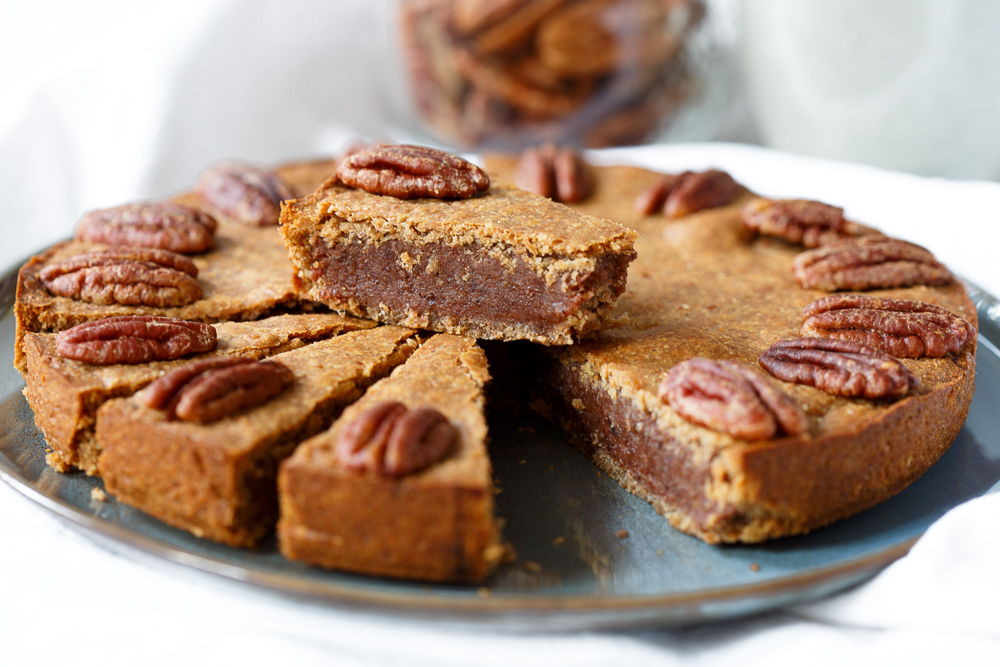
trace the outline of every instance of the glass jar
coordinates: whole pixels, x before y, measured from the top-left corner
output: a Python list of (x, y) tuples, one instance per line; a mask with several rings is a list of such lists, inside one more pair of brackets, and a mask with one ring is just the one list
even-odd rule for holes
[(702, 0), (401, 0), (397, 1), (399, 38), (415, 109), (426, 131), (439, 141), (465, 148), (517, 149), (547, 141), (591, 147), (639, 144), (655, 139), (677, 121), (682, 111), (704, 100), (706, 10)]
[(792, 4), (771, 0), (745, 0), (742, 4), (742, 55), (752, 105), (766, 144), (787, 151), (933, 176), (963, 179), (1000, 179), (1000, 4), (970, 0), (950, 0), (946, 2), (911, 2), (904, 0), (817, 0)]

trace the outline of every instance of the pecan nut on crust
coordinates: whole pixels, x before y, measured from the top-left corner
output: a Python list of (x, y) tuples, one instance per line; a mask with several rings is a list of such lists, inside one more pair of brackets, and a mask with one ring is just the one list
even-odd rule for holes
[(213, 327), (206, 324), (172, 318), (149, 316), (124, 316), (103, 319), (76, 325), (57, 334), (57, 352), (63, 357), (96, 365), (133, 364), (176, 359), (189, 354), (208, 352), (216, 348), (217, 334)]
[(295, 380), (290, 369), (276, 361), (258, 361), (241, 357), (222, 357), (194, 361), (159, 378), (140, 393), (140, 400), (149, 407), (165, 412), (168, 419), (205, 423), (235, 415), (245, 410), (262, 405), (279, 394)]
[(640, 212), (649, 215), (661, 210), (672, 220), (702, 210), (724, 206), (732, 202), (740, 194), (741, 186), (726, 172), (714, 169), (702, 172), (683, 172), (679, 174), (666, 174), (640, 195), (635, 202), (635, 208)]
[(516, 169), (515, 184), (519, 187), (562, 203), (573, 203), (581, 201), (589, 195), (593, 188), (593, 182), (586, 164), (578, 153), (571, 148), (559, 148), (550, 142), (523, 151)]
[(271, 172), (252, 165), (233, 161), (227, 161), (213, 165), (200, 174), (195, 185), (196, 192), (210, 205), (227, 216), (247, 225), (278, 225), (281, 201), (293, 199), (295, 195)]
[(427, 147), (407, 145), (388, 145), (382, 144), (354, 153), (343, 160), (338, 168), (337, 177), (346, 184), (373, 194), (386, 195), (402, 199), (423, 197), (446, 198), (468, 198), (489, 188), (490, 180), (487, 174), (477, 166), (459, 157)]
[(402, 403), (389, 401), (380, 403), (361, 413), (340, 432), (335, 448), (336, 456), (346, 467), (359, 472), (369, 472), (384, 476), (401, 477), (424, 469), (446, 458), (451, 451), (459, 433), (443, 414), (431, 408), (408, 409)]
[(77, 227), (75, 235), (78, 239), (94, 243), (155, 248), (181, 253), (202, 253), (212, 248), (217, 223), (213, 217), (202, 211), (188, 206), (167, 202), (146, 202), (129, 204), (90, 212), (83, 217)]
[(186, 305), (200, 299), (203, 293), (195, 278), (199, 272), (192, 260), (173, 252), (149, 248), (120, 246), (74, 256), (44, 268), (38, 275), (39, 279), (52, 295), (103, 305), (119, 304), (159, 307), (174, 307)]
[(804, 320), (800, 334), (804, 336), (813, 336), (851, 340), (881, 350), (898, 358), (943, 357), (949, 352), (956, 353), (968, 342), (975, 339), (976, 331), (970, 322), (939, 306), (919, 301), (879, 298), (862, 295), (833, 295), (818, 300), (805, 307), (802, 312)]
[(749, 228), (761, 234), (782, 238), (792, 243), (803, 245), (808, 248), (814, 248), (836, 241), (857, 236), (857, 227), (844, 218), (843, 209), (811, 200), (774, 200), (760, 199), (748, 203), (741, 212), (741, 220)]
[(660, 397), (688, 421), (747, 440), (771, 439), (779, 432), (792, 436), (808, 432), (809, 424), (804, 412), (786, 395), (771, 385), (760, 372), (746, 368), (735, 362), (697, 357), (687, 360), (674, 367), (664, 378), (660, 387)]
[(642, 192), (636, 200), (634, 206), (635, 210), (646, 215), (651, 215), (662, 211), (669, 195), (675, 190), (682, 180), (693, 174), (693, 172), (686, 171), (679, 174), (664, 174), (652, 185)]
[(849, 290), (863, 290), (898, 287), (917, 284), (930, 285), (942, 285), (951, 282), (952, 276), (946, 267), (938, 262), (930, 252), (923, 247), (897, 239), (881, 236), (863, 236), (836, 242), (798, 254), (793, 263), (793, 273), (802, 288), (830, 291)]
[(849, 340), (822, 338), (798, 338), (776, 342), (761, 354), (759, 362), (772, 376), (787, 382), (809, 385), (831, 394), (872, 399), (894, 399), (902, 397), (919, 385), (919, 380), (897, 359), (877, 349)]

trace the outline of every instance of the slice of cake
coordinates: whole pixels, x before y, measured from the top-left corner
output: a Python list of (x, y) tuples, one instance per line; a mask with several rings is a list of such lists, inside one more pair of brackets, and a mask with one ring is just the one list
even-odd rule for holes
[[(57, 334), (26, 333), (24, 338), (25, 378), (25, 396), (34, 413), (35, 423), (45, 436), (49, 451), (45, 461), (61, 473), (77, 467), (92, 475), (96, 474), (100, 447), (94, 436), (97, 411), (106, 400), (130, 396), (165, 373), (189, 362), (191, 358), (135, 364), (97, 365), (67, 358), (57, 352)], [(297, 348), (309, 342), (325, 339), (349, 331), (373, 328), (375, 323), (334, 314), (281, 315), (254, 322), (216, 324), (217, 344), (214, 350), (201, 356), (241, 356), (260, 359)]]
[(487, 438), (483, 390), (489, 378), (485, 356), (473, 339), (440, 333), (429, 340), (401, 367), (369, 389), (361, 400), (349, 407), (331, 429), (307, 441), (282, 465), (279, 480), (281, 511), (278, 532), (281, 552), (287, 557), (329, 568), (375, 575), (435, 581), (480, 582), (490, 573), (504, 553), (493, 511), (493, 480), (486, 446)]
[(284, 205), (280, 225), (295, 271), (295, 286), (301, 296), (359, 316), (390, 323), (492, 339), (525, 339), (548, 344), (567, 344), (587, 333), (607, 326), (607, 315), (625, 288), (628, 264), (634, 259), (635, 232), (609, 220), (581, 215), (569, 208), (502, 182), (494, 181), (460, 158), (418, 147), (380, 146), (351, 155), (340, 164), (337, 179), (332, 179), (311, 196)]
[[(122, 315), (155, 315), (210, 323), (259, 318), (279, 308), (297, 304), (286, 248), (275, 226), (248, 225), (224, 215), (195, 192), (185, 192), (170, 201), (131, 204), (88, 214), (83, 222), (95, 220), (103, 226), (96, 235), (93, 224), (79, 227), (77, 239), (57, 244), (30, 259), (19, 271), (15, 310), (17, 321), (15, 367), (24, 372), (23, 337), (26, 332), (57, 332), (83, 322)], [(327, 162), (288, 164), (275, 171), (279, 179), (294, 193), (312, 192), (335, 167)], [(110, 268), (110, 258), (92, 255), (115, 249), (121, 256), (123, 249), (110, 243), (156, 244), (146, 251), (130, 245), (132, 258), (119, 257)], [(178, 297), (164, 299), (164, 291), (177, 284), (194, 285)], [(58, 289), (54, 280), (73, 283), (74, 290)], [(195, 253), (189, 257), (175, 257), (175, 252)], [(116, 289), (99, 289), (114, 281)], [(196, 231), (198, 244), (190, 244)], [(281, 202), (273, 202), (275, 212)]]
[[(628, 490), (650, 502), (675, 527), (709, 542), (750, 542), (805, 532), (880, 503), (913, 482), (948, 449), (966, 418), (974, 388), (976, 311), (960, 281), (873, 289), (862, 295), (835, 295), (799, 286), (792, 268), (805, 246), (762, 234), (741, 221), (741, 211), (756, 200), (745, 192), (732, 203), (673, 219), (635, 204), (664, 178), (649, 169), (595, 166), (595, 193), (576, 206), (588, 213), (615, 219), (639, 231), (638, 259), (630, 269), (629, 285), (615, 312), (626, 325), (599, 333), (567, 349), (533, 350), (524, 364), (537, 381), (538, 407), (564, 429), (571, 441)], [(874, 278), (897, 275), (894, 256), (867, 257), (861, 249), (852, 266)], [(504, 175), (512, 172), (517, 158), (491, 159), (488, 166)], [(911, 350), (905, 359), (890, 358), (885, 351)], [(801, 227), (815, 224), (809, 217), (794, 222)]]
[[(260, 405), (243, 401), (261, 388), (239, 375), (239, 370), (259, 368), (243, 364), (236, 374), (209, 376), (221, 368), (189, 365), (179, 368), (176, 376), (164, 376), (165, 387), (151, 385), (142, 395), (108, 401), (98, 412), (96, 436), (102, 448), (98, 466), (106, 487), (118, 500), (195, 535), (234, 546), (252, 546), (273, 529), (277, 516), (276, 476), (279, 462), (292, 453), (298, 443), (326, 427), (345, 405), (358, 398), (366, 387), (406, 360), (417, 346), (415, 331), (397, 326), (351, 332), (277, 355), (260, 364), (270, 372), (264, 379), (273, 387), (275, 363), (283, 367), (276, 393)], [(166, 391), (168, 400), (157, 406), (153, 390), (161, 398)], [(193, 411), (182, 409), (193, 395)]]

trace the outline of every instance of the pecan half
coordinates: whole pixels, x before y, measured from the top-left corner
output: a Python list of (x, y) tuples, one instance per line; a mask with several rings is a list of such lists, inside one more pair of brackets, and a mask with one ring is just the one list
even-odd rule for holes
[(522, 3), (513, 11), (508, 13), (500, 20), (479, 33), (474, 41), (476, 53), (484, 56), (497, 55), (526, 46), (534, 36), (539, 22), (546, 16), (566, 3), (568, 0), (530, 0)]
[(593, 190), (593, 183), (586, 164), (578, 153), (570, 148), (557, 148), (553, 143), (547, 143), (540, 146), (529, 148), (524, 150), (517, 166), (514, 180), (518, 187), (541, 195), (563, 203), (573, 203), (585, 199)]
[(970, 322), (939, 306), (919, 301), (879, 298), (862, 295), (833, 295), (815, 301), (804, 308), (801, 335), (852, 340), (886, 352), (898, 358), (943, 357), (949, 352), (956, 353), (969, 341), (975, 339), (976, 331)]
[(686, 177), (693, 173), (686, 171), (679, 174), (665, 174), (639, 195), (635, 202), (634, 207), (637, 211), (646, 215), (651, 215), (662, 211), (668, 197)]
[(188, 304), (202, 298), (202, 289), (195, 280), (198, 271), (193, 262), (184, 256), (165, 250), (121, 246), (74, 256), (46, 267), (38, 274), (40, 281), (54, 295), (104, 305), (116, 304), (161, 307), (174, 307)]
[(864, 290), (907, 286), (915, 284), (940, 285), (949, 283), (953, 278), (947, 268), (938, 262), (930, 252), (920, 246), (897, 239), (881, 236), (863, 236), (840, 241), (798, 254), (793, 263), (793, 273), (802, 288), (831, 291), (846, 290)]
[(593, 92), (593, 85), (589, 80), (567, 82), (560, 80), (556, 82), (543, 82), (546, 73), (539, 64), (529, 61), (513, 64), (506, 64), (479, 60), (465, 49), (459, 48), (454, 51), (455, 64), (458, 71), (469, 83), (472, 92), (485, 96), (484, 112), (488, 113), (489, 105), (488, 100), (494, 99), (502, 102), (513, 109), (538, 118), (549, 118), (567, 115), (579, 109)]
[(208, 352), (215, 348), (217, 341), (216, 330), (209, 325), (172, 318), (149, 316), (121, 316), (83, 323), (60, 332), (57, 336), (57, 352), (64, 357), (96, 365), (131, 364), (170, 360), (190, 354)]
[(900, 398), (919, 385), (919, 380), (897, 359), (879, 350), (853, 341), (824, 338), (798, 338), (776, 342), (761, 355), (759, 362), (771, 375), (783, 381), (809, 385), (831, 394), (852, 397), (861, 396), (869, 399)]
[(453, 447), (458, 435), (457, 429), (439, 412), (430, 408), (408, 409), (400, 402), (382, 402), (361, 413), (341, 431), (336, 444), (336, 457), (348, 468), (361, 472), (365, 471), (386, 476), (401, 477), (426, 468), (446, 458)]
[(204, 200), (227, 216), (247, 225), (278, 225), (281, 201), (294, 199), (294, 194), (271, 172), (252, 165), (233, 161), (227, 161), (213, 165), (199, 175), (194, 188)]
[(382, 144), (353, 154), (342, 161), (336, 174), (348, 186), (362, 189), (370, 193), (390, 196), (402, 199), (421, 197), (450, 198), (468, 198), (489, 188), (490, 180), (487, 174), (480, 168), (459, 157), (426, 147), (406, 145), (386, 145)]
[(813, 248), (858, 235), (857, 227), (844, 218), (843, 209), (811, 200), (774, 200), (760, 199), (748, 203), (741, 212), (741, 220), (749, 228), (761, 234), (782, 238), (792, 243), (803, 245), (808, 248)]
[(461, 35), (471, 35), (504, 19), (525, 4), (528, 0), (455, 0), (450, 13), (451, 26)]
[(208, 371), (248, 362), (248, 358), (236, 356), (224, 356), (195, 360), (160, 377), (137, 394), (141, 401), (150, 408), (165, 411), (179, 392), (185, 385), (196, 377)]
[(129, 204), (87, 213), (78, 224), (75, 237), (86, 242), (155, 248), (182, 253), (198, 253), (206, 251), (212, 247), (217, 223), (213, 217), (195, 208), (168, 202), (146, 202)]
[(728, 173), (718, 170), (709, 170), (702, 172), (686, 172), (664, 175), (638, 197), (635, 203), (636, 210), (648, 215), (661, 210), (671, 219), (679, 218), (701, 210), (723, 206), (733, 201), (739, 194), (741, 187)]
[(194, 278), (198, 277), (198, 269), (194, 262), (185, 256), (175, 252), (152, 248), (119, 246), (72, 256), (55, 264), (49, 265), (38, 274), (42, 280), (48, 280), (72, 270), (77, 266), (98, 266), (100, 262), (133, 261), (147, 262), (182, 272)]
[(241, 357), (222, 357), (194, 361), (159, 378), (140, 393), (140, 400), (149, 407), (165, 412), (169, 419), (205, 423), (215, 421), (263, 404), (279, 394), (295, 380), (290, 369), (276, 361), (257, 361)]
[(762, 374), (731, 361), (715, 360), (697, 357), (687, 360), (677, 365), (665, 376), (660, 386), (659, 395), (685, 419), (718, 431), (722, 431), (741, 439), (750, 440), (771, 439), (779, 432), (793, 436), (808, 432), (809, 422), (804, 412), (786, 395), (771, 385)]
[(675, 56), (681, 47), (681, 41), (671, 25), (670, 6), (680, 4), (655, 0), (582, 0), (550, 15), (539, 25), (535, 40), (539, 57), (547, 66), (567, 77), (602, 77), (636, 69), (661, 66)]
[(728, 205), (738, 196), (741, 186), (726, 172), (715, 169), (692, 174), (683, 179), (680, 183), (668, 196), (664, 206), (664, 212), (668, 218), (679, 218), (701, 210)]

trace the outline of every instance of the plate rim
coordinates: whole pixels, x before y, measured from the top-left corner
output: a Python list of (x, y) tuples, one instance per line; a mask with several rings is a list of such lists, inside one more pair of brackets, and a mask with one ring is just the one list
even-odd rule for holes
[[(404, 616), (431, 611), (460, 624), (480, 625), (482, 621), (510, 621), (509, 613), (521, 614), (522, 618), (513, 622), (514, 627), (542, 629), (592, 629), (641, 624), (680, 625), (745, 616), (828, 595), (864, 581), (906, 554), (924, 533), (862, 557), (758, 583), (656, 595), (548, 595), (505, 593), (461, 597), (428, 591), (396, 592), (365, 589), (354, 585), (307, 580), (293, 575), (276, 574), (195, 553), (84, 512), (70, 502), (39, 492), (18, 470), (8, 466), (9, 458), (0, 455), (0, 478), (16, 491), (90, 538), (109, 541), (113, 552), (119, 548), (231, 582), (241, 583), (256, 591), (276, 593), (284, 597), (319, 603), (328, 607), (351, 607)], [(980, 315), (979, 342), (986, 341), (991, 353), (997, 354), (1000, 344), (982, 333), (982, 312), (994, 327), (1000, 328), (1000, 300), (973, 283), (960, 277)], [(0, 322), (14, 314), (18, 271), (40, 250), (0, 272)], [(712, 613), (701, 606), (755, 599), (751, 609), (735, 613)], [(539, 625), (539, 616), (554, 612), (577, 614), (573, 619), (551, 619)], [(607, 613), (634, 612), (626, 617), (607, 617)], [(1000, 491), (1000, 482), (983, 494)]]

